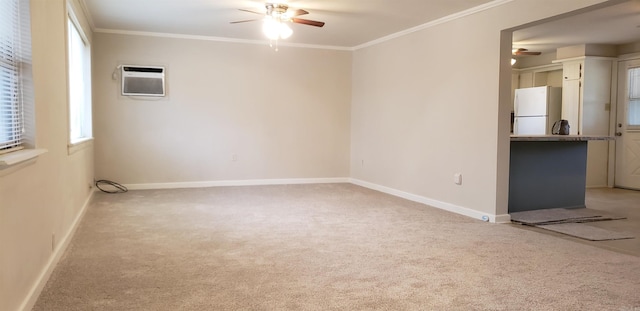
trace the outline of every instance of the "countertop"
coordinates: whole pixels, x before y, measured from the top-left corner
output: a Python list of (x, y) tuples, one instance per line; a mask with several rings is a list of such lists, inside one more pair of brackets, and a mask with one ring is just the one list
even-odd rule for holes
[(511, 141), (579, 141), (602, 140), (614, 140), (614, 137), (609, 136), (593, 135), (511, 135)]

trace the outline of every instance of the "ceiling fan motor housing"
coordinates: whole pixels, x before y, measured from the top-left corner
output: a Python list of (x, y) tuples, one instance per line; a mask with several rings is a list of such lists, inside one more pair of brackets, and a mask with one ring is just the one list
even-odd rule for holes
[[(318, 27), (322, 27), (326, 24), (324, 22), (305, 19), (299, 18), (298, 16), (309, 14), (309, 12), (305, 10), (301, 9), (297, 9), (290, 11), (287, 10), (289, 9), (288, 5), (279, 3), (266, 3), (265, 6), (266, 12), (264, 13), (254, 11), (245, 9), (239, 9), (239, 10), (255, 14), (264, 15), (269, 19), (280, 23), (285, 22), (290, 22), (307, 25)], [(256, 21), (260, 19), (252, 19), (250, 20), (245, 20), (230, 22), (233, 24)]]
[(265, 5), (267, 12), (266, 12), (268, 16), (282, 20), (287, 18), (285, 15), (288, 9), (288, 6), (284, 4), (280, 4), (266, 3)]

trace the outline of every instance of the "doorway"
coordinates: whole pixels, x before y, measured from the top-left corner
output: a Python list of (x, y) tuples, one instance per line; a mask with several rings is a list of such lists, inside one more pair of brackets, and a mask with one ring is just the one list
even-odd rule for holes
[(630, 189), (640, 190), (640, 58), (619, 62), (618, 75), (618, 100), (615, 130), (616, 140), (616, 158), (614, 183), (615, 187)]

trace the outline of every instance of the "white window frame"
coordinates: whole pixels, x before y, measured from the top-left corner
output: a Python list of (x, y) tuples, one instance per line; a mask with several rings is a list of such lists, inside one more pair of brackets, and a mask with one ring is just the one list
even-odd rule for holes
[[(69, 154), (85, 148), (93, 139), (92, 120), (91, 49), (91, 44), (71, 5), (67, 3), (67, 69), (68, 121), (68, 131), (69, 135), (68, 148)], [(76, 43), (82, 43), (85, 47), (78, 49), (74, 49)]]
[(23, 135), (25, 131), (24, 126), (23, 97), (23, 83), (22, 79), (23, 73), (24, 52), (23, 44), (21, 39), (23, 28), (20, 21), (21, 16), (19, 1), (16, 0), (12, 1), (6, 1), (2, 3), (2, 19), (3, 29), (9, 30), (0, 37), (2, 48), (2, 54), (0, 54), (0, 69), (6, 74), (5, 78), (14, 77), (0, 80), (0, 88), (2, 99), (0, 103), (0, 125), (4, 130), (8, 130), (2, 138), (4, 143), (0, 147), (0, 154), (10, 153), (24, 148)]
[[(636, 130), (640, 130), (640, 123), (637, 119), (637, 109), (639, 109), (637, 105), (640, 105), (640, 87), (638, 87), (640, 83), (640, 78), (637, 74), (635, 77), (632, 77), (633, 72), (640, 71), (640, 67), (636, 67), (634, 68), (629, 68), (628, 71), (627, 81), (628, 89), (628, 101), (626, 109), (627, 109), (627, 113), (626, 120), (627, 129)], [(633, 102), (636, 105), (632, 105)], [(633, 119), (634, 122), (632, 122), (632, 117)]]
[[(18, 89), (14, 108), (9, 108), (14, 116), (10, 117), (18, 121), (18, 124), (13, 127), (22, 133), (18, 133), (18, 143), (14, 144), (10, 147), (0, 151), (0, 176), (4, 176), (13, 172), (35, 161), (38, 156), (47, 152), (47, 149), (37, 149), (35, 142), (35, 107), (33, 89), (33, 83), (31, 71), (31, 41), (30, 18), (30, 0), (14, 0), (12, 1), (3, 1), (2, 5), (14, 5), (17, 12), (1, 6), (3, 13), (16, 14), (18, 15), (10, 17), (4, 16), (0, 22), (12, 21), (13, 25), (18, 27), (18, 38), (14, 38), (13, 43), (17, 45), (10, 49), (16, 53), (9, 57), (17, 60), (18, 74), (17, 82)], [(2, 64), (7, 66), (11, 62)]]

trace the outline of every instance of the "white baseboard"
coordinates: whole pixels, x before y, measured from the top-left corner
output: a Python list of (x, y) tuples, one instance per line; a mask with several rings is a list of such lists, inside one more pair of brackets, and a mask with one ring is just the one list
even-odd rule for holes
[(69, 245), (69, 244), (86, 212), (88, 206), (95, 192), (95, 188), (85, 201), (79, 213), (74, 220), (70, 228), (64, 236), (59, 242), (54, 252), (34, 284), (18, 310), (27, 311), (32, 309), (56, 266)]
[(417, 195), (380, 185), (352, 178), (350, 179), (351, 183), (364, 187), (385, 193), (402, 198), (434, 207), (444, 210), (480, 220), (496, 223), (506, 223), (510, 222), (510, 215), (506, 214), (499, 215), (483, 213), (475, 210), (460, 206), (440, 201)]
[(506, 223), (510, 222), (510, 214), (497, 215), (484, 213), (464, 207), (424, 197), (368, 182), (356, 179), (345, 177), (339, 177), (337, 178), (312, 178), (290, 179), (262, 179), (240, 180), (207, 181), (195, 182), (158, 183), (138, 184), (125, 184), (124, 186), (131, 190), (169, 189), (214, 187), (235, 186), (273, 185), (296, 184), (340, 183), (351, 183), (409, 200), (442, 209), (451, 212), (477, 219), (497, 223)]
[(606, 185), (588, 185), (584, 188), (589, 189), (606, 188), (613, 188)]
[(494, 222), (497, 223), (511, 223), (511, 218), (509, 214), (498, 214), (500, 215), (495, 215), (495, 219)]
[(194, 188), (216, 187), (231, 186), (243, 186), (266, 185), (304, 184), (333, 183), (349, 183), (350, 179), (346, 177), (339, 177), (337, 178), (311, 178), (289, 179), (261, 179), (239, 180), (208, 181), (194, 182), (159, 183), (137, 184), (125, 184), (124, 186), (131, 190), (165, 189)]

